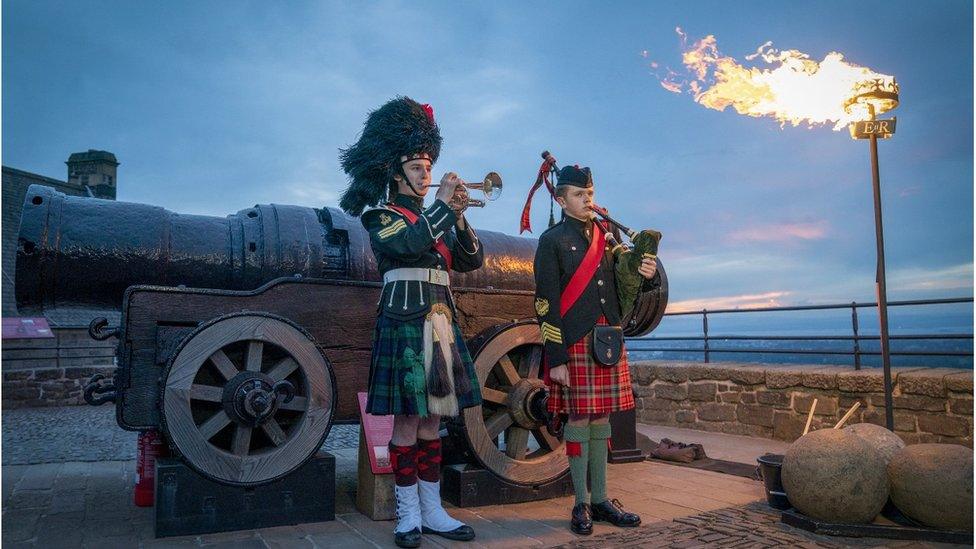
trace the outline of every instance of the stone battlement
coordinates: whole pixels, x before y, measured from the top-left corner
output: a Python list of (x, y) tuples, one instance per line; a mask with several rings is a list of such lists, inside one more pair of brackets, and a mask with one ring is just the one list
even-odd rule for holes
[[(810, 430), (833, 426), (856, 401), (862, 405), (846, 424), (866, 422), (884, 425), (885, 421), (882, 369), (855, 370), (851, 367), (754, 364), (726, 362), (710, 363), (671, 361), (634, 361), (631, 365), (638, 420), (645, 423), (680, 427), (793, 441), (801, 435), (813, 398), (819, 399)], [(907, 443), (942, 442), (973, 446), (973, 370), (941, 368), (896, 367), (892, 371), (895, 432)]]

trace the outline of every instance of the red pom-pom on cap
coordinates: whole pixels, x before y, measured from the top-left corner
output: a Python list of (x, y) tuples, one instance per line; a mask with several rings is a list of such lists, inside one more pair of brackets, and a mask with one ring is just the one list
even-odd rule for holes
[(421, 105), (425, 112), (430, 122), (433, 123), (435, 122), (434, 118), (434, 114), (432, 106), (429, 104), (423, 104)]

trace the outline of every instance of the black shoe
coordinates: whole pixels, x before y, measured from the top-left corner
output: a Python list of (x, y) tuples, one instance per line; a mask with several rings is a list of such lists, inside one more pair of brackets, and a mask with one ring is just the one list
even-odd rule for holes
[(475, 538), (475, 533), (472, 527), (467, 525), (463, 525), (451, 531), (437, 531), (427, 527), (422, 527), (422, 532), (425, 534), (434, 534), (449, 539), (459, 541), (469, 541)]
[(592, 506), (592, 519), (595, 521), (604, 521), (620, 527), (636, 527), (641, 523), (641, 519), (638, 515), (624, 511), (618, 499), (614, 499), (601, 502)]
[(572, 512), (571, 525), (571, 531), (576, 534), (581, 535), (591, 535), (593, 526), (592, 523), (592, 518), (590, 505), (584, 502), (575, 505)]
[(406, 532), (394, 532), (394, 538), (395, 544), (399, 547), (412, 549), (420, 547), (422, 538), (421, 529), (415, 528)]

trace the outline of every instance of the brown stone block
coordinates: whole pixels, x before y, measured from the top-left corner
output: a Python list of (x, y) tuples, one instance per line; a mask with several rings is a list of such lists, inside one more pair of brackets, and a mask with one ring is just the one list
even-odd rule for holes
[(789, 392), (777, 391), (758, 391), (755, 393), (757, 402), (760, 404), (773, 406), (779, 408), (787, 408), (791, 406), (791, 395)]
[[(805, 417), (800, 416), (791, 412), (778, 410), (773, 412), (773, 423), (772, 434), (774, 439), (789, 441), (793, 441), (801, 436), (805, 425)], [(811, 424), (811, 430), (818, 429), (821, 425), (821, 419), (815, 417)]]
[(699, 420), (708, 421), (735, 421), (735, 406), (730, 404), (709, 403), (705, 403), (698, 408), (698, 416)]
[(709, 369), (706, 365), (696, 364), (695, 365), (687, 366), (686, 368), (688, 375), (688, 379), (694, 381), (706, 379), (710, 379), (709, 376)]
[(972, 432), (970, 421), (965, 418), (953, 416), (930, 414), (920, 414), (917, 416), (918, 422), (918, 430), (925, 432), (958, 437), (971, 436)]
[(675, 413), (675, 418), (678, 423), (694, 423), (696, 420), (696, 415), (694, 411), (690, 410), (680, 410)]
[(951, 413), (972, 416), (973, 414), (973, 399), (971, 398), (966, 399), (960, 398), (950, 398), (949, 402)]
[(655, 410), (659, 411), (664, 410), (673, 410), (678, 407), (675, 401), (665, 399), (649, 398), (645, 398), (643, 401), (643, 409), (650, 410)]
[[(912, 413), (895, 411), (893, 416), (895, 431), (906, 432), (916, 432), (916, 416)], [(862, 422), (870, 423), (882, 426), (886, 426), (885, 412), (883, 408), (870, 410), (863, 412), (861, 419)]]
[(860, 410), (864, 410), (875, 395), (866, 396), (852, 395), (845, 395), (843, 394), (838, 397), (838, 404), (839, 410), (845, 411), (851, 408), (856, 402), (860, 402), (861, 406)]
[(670, 364), (658, 364), (653, 367), (655, 380), (659, 380), (668, 381), (674, 383), (682, 383), (688, 381), (688, 371), (685, 366)]
[(946, 388), (951, 391), (972, 394), (974, 390), (973, 379), (973, 372), (971, 371), (945, 375), (944, 381)]
[(92, 377), (96, 372), (96, 368), (66, 368), (64, 377), (70, 379), (86, 379)]
[(816, 370), (812, 370), (803, 372), (801, 384), (806, 387), (824, 389), (837, 389), (837, 376), (839, 372), (837, 368), (830, 367)]
[(728, 403), (738, 403), (741, 401), (741, 397), (742, 393), (733, 393), (720, 393), (717, 399), (719, 402)]
[(649, 397), (653, 396), (654, 392), (653, 387), (646, 385), (634, 385), (633, 388), (634, 395), (637, 397)]
[(3, 375), (3, 382), (26, 380), (30, 379), (33, 372), (30, 370), (26, 370), (22, 371), (18, 371), (6, 372)]
[(737, 405), (737, 417), (739, 422), (751, 425), (759, 425), (767, 427), (773, 427), (773, 408), (765, 406), (741, 404)]
[(673, 422), (674, 413), (669, 411), (644, 409), (640, 412), (639, 417), (642, 422), (665, 423)]
[(49, 369), (39, 369), (34, 372), (34, 379), (39, 381), (43, 381), (60, 379), (64, 377), (64, 370), (59, 368), (53, 368)]
[(631, 373), (637, 384), (645, 386), (650, 384), (654, 379), (654, 370), (652, 364), (642, 363), (635, 363), (630, 366)]
[(688, 385), (688, 398), (693, 401), (710, 402), (714, 402), (717, 389), (717, 384), (713, 382), (702, 382), (700, 383), (692, 383)]
[(740, 395), (740, 402), (746, 404), (756, 404), (756, 397), (755, 393), (751, 392), (742, 392)]
[(725, 365), (718, 364), (718, 365), (711, 364), (706, 367), (706, 378), (713, 380), (729, 380), (730, 367)]
[[(946, 400), (942, 398), (929, 397), (924, 395), (906, 394), (902, 395), (892, 395), (893, 408), (932, 411), (940, 411), (944, 412), (946, 408)], [(871, 401), (874, 406), (885, 407), (884, 395), (870, 397)]]
[(802, 381), (802, 372), (791, 369), (787, 367), (781, 368), (771, 368), (766, 371), (766, 386), (771, 389), (779, 389), (800, 386)]
[(688, 393), (687, 386), (683, 385), (668, 383), (658, 383), (653, 386), (655, 391), (655, 396), (657, 399), (682, 400), (688, 398)]
[(959, 373), (959, 369), (941, 368), (931, 368), (901, 373), (898, 375), (897, 383), (900, 388), (902, 393), (917, 394), (925, 395), (935, 397), (942, 397), (946, 396), (946, 387), (944, 379), (947, 375)]
[(821, 415), (834, 416), (838, 411), (838, 397), (832, 396), (795, 393), (793, 399), (793, 407), (799, 414), (808, 414), (814, 398), (818, 399), (815, 415)]
[(883, 374), (880, 370), (871, 369), (873, 370), (855, 370), (843, 372), (839, 372), (836, 377), (837, 386), (840, 391), (846, 392), (861, 393), (880, 392), (884, 391)]
[(765, 376), (766, 372), (765, 368), (745, 366), (744, 367), (734, 368), (729, 371), (729, 379), (743, 385), (755, 385), (765, 383)]

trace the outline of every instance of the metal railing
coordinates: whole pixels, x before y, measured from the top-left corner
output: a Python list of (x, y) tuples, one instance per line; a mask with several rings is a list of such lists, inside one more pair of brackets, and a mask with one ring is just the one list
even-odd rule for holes
[[(667, 313), (663, 316), (677, 316), (702, 315), (702, 336), (672, 336), (627, 338), (629, 351), (687, 352), (704, 353), (704, 362), (710, 362), (710, 355), (716, 353), (796, 354), (853, 356), (855, 369), (861, 369), (861, 356), (881, 356), (880, 351), (866, 351), (861, 348), (861, 342), (880, 340), (880, 335), (859, 335), (858, 308), (877, 308), (877, 303), (862, 303), (852, 302), (848, 304), (837, 304), (739, 309), (726, 309), (687, 311)], [(708, 323), (709, 315), (820, 310), (834, 310), (850, 308), (852, 335), (810, 335), (788, 336), (776, 335), (754, 336), (728, 335), (710, 335)], [(714, 348), (709, 344), (717, 340), (724, 341), (850, 341), (853, 346), (848, 350), (729, 348)], [(889, 340), (973, 340), (973, 333), (954, 334), (929, 334), (889, 335)], [(888, 307), (973, 303), (974, 297), (921, 300), (897, 301), (888, 302)], [(973, 357), (973, 351), (934, 350), (930, 351), (891, 351), (891, 356), (948, 356)], [(699, 341), (703, 344), (701, 348), (650, 347), (637, 347), (629, 344), (657, 341)]]

